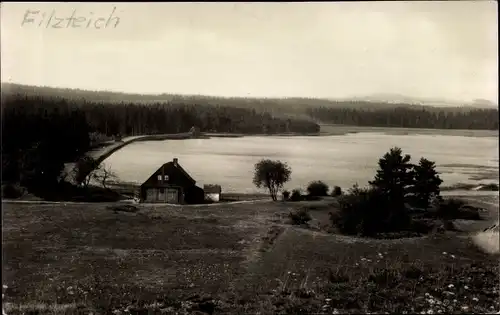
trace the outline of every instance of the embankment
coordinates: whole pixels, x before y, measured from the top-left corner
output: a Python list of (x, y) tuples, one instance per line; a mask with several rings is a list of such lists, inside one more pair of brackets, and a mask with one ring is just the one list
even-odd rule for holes
[(204, 139), (208, 139), (213, 137), (232, 138), (236, 138), (248, 136), (318, 136), (320, 133), (291, 133), (269, 134), (244, 134), (222, 133), (202, 133), (197, 137), (193, 137), (192, 133), (188, 132), (186, 133), (166, 134), (133, 136), (125, 138), (121, 141), (99, 149), (90, 151), (86, 154), (92, 157), (100, 163), (102, 162), (116, 151), (131, 143), (141, 141), (153, 141), (176, 140), (193, 139), (191, 138)]

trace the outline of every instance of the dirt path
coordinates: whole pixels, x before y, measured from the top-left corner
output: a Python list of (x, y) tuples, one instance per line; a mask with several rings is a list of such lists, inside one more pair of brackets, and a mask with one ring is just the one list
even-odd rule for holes
[[(134, 204), (139, 206), (166, 207), (180, 207), (184, 208), (213, 207), (224, 205), (244, 204), (248, 204), (261, 203), (272, 202), (268, 199), (260, 199), (256, 200), (239, 201), (219, 203), (207, 204), (182, 205), (178, 204), (160, 204), (154, 203), (150, 204), (142, 203)], [(68, 205), (89, 204), (95, 204), (95, 202), (81, 202), (59, 201), (30, 200), (28, 200), (3, 199), (1, 203), (40, 204)], [(97, 204), (104, 205), (112, 205), (127, 204), (131, 204), (131, 202), (103, 202)]]

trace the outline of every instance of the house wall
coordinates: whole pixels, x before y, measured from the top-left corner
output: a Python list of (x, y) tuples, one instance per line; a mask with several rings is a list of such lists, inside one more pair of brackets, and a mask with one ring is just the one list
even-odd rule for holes
[(220, 194), (218, 193), (206, 193), (205, 195), (205, 199), (208, 200), (215, 202), (221, 201), (220, 200)]
[[(141, 185), (141, 200), (144, 202), (167, 203), (186, 203), (190, 204), (203, 203), (204, 199), (204, 191), (195, 185), (196, 181), (179, 165), (177, 159), (175, 159), (171, 162), (167, 163), (162, 166)], [(177, 189), (176, 193), (167, 190), (173, 188)], [(164, 189), (164, 194), (159, 193), (161, 189)]]
[(194, 186), (188, 187), (185, 190), (185, 202), (188, 204), (200, 204), (204, 202), (204, 192), (202, 188), (192, 185)]
[(150, 203), (164, 203), (177, 204), (182, 203), (182, 190), (178, 188), (172, 187), (156, 188), (150, 187), (145, 189), (145, 193), (143, 194), (144, 198), (143, 202)]

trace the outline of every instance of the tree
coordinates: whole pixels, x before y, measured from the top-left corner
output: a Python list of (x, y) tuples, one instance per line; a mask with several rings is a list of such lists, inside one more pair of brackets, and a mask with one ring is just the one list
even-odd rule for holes
[(410, 162), (411, 158), (409, 154), (403, 156), (401, 148), (394, 147), (381, 158), (378, 163), (379, 167), (375, 176), (374, 180), (369, 182), (370, 185), (380, 193), (384, 198), (384, 203), (386, 203), (388, 214), (386, 221), (388, 225), (403, 227), (407, 225), (409, 221), (408, 212), (406, 208), (406, 201), (409, 189), (413, 183), (413, 166)]
[(437, 198), (440, 194), (440, 186), (443, 181), (441, 179), (435, 169), (435, 162), (428, 160), (424, 158), (421, 158), (418, 165), (415, 165), (413, 169), (413, 174), (414, 182), (411, 188), (413, 195), (412, 197), (416, 205), (425, 209), (426, 209), (430, 206), (430, 202), (432, 198)]
[(275, 161), (267, 159), (264, 159), (255, 164), (254, 169), (254, 174), (253, 181), (254, 185), (258, 188), (264, 187), (268, 189), (271, 197), (273, 201), (277, 201), (277, 195), (280, 189), (282, 189), (284, 184), (290, 180), (291, 176), (291, 168), (285, 163), (278, 160)]
[(322, 181), (318, 180), (320, 181), (314, 181), (309, 183), (307, 190), (310, 196), (328, 196), (328, 192), (329, 188), (327, 184)]
[(90, 183), (91, 179), (97, 179), (97, 175), (101, 167), (97, 160), (89, 156), (85, 156), (78, 160), (75, 165), (73, 169), (74, 177), (76, 182), (81, 185), (86, 189)]
[(402, 154), (402, 148), (394, 147), (381, 158), (378, 163), (379, 167), (375, 176), (374, 180), (369, 182), (370, 185), (378, 189), (387, 196), (392, 203), (398, 206), (404, 206), (405, 198), (409, 188), (413, 183), (413, 171), (412, 173), (413, 166), (410, 162), (412, 156)]
[(297, 189), (293, 189), (291, 195), (289, 199), (291, 201), (301, 201), (303, 200), (302, 191), (300, 189), (296, 188)]
[(337, 186), (335, 186), (332, 192), (332, 196), (335, 197), (342, 195), (342, 191), (341, 187)]
[(95, 171), (94, 178), (100, 182), (103, 187), (103, 188), (107, 189), (106, 185), (109, 180), (115, 179), (117, 178), (116, 174), (112, 171), (110, 167), (103, 164)]

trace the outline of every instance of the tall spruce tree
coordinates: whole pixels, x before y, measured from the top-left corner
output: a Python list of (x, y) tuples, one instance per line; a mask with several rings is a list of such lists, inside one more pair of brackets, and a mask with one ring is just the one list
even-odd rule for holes
[(404, 206), (405, 197), (413, 183), (413, 174), (412, 170), (413, 166), (410, 162), (411, 156), (407, 154), (403, 156), (402, 149), (398, 147), (394, 147), (381, 158), (378, 163), (379, 167), (375, 176), (374, 180), (369, 182), (370, 185), (385, 194), (390, 202), (397, 206)]
[(414, 181), (413, 185), (411, 189), (412, 193), (412, 198), (416, 206), (426, 209), (429, 207), (430, 202), (431, 198), (440, 196), (440, 186), (443, 181), (439, 176), (435, 168), (435, 162), (429, 160), (425, 158), (421, 158), (418, 165), (415, 165), (413, 169)]

